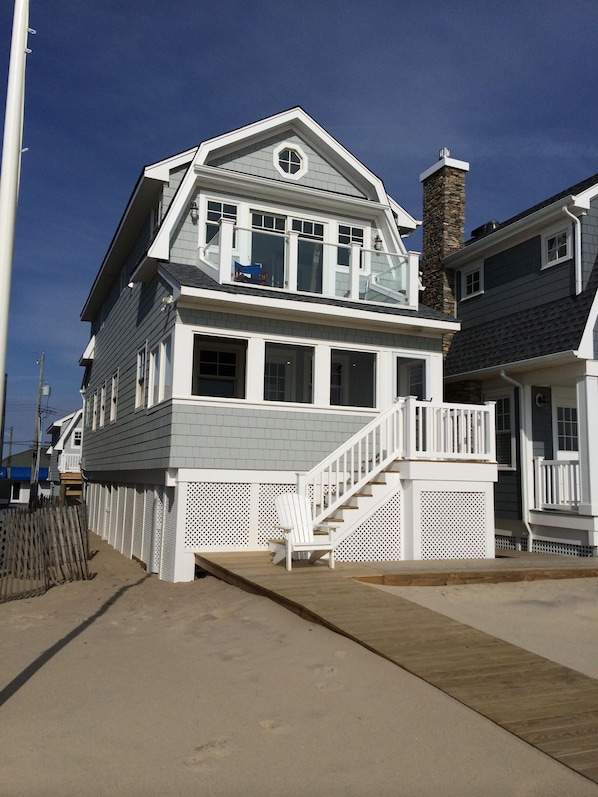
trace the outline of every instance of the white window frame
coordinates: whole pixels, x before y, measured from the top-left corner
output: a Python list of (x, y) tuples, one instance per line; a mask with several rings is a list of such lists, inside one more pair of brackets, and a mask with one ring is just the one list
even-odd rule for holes
[[(498, 463), (498, 470), (505, 471), (515, 471), (517, 467), (516, 435), (517, 431), (515, 414), (516, 410), (515, 397), (514, 391), (510, 390), (503, 390), (501, 391), (492, 391), (484, 394), (484, 401), (490, 401), (498, 403), (499, 400), (509, 399), (510, 423), (510, 464), (502, 463)], [(506, 435), (506, 430), (498, 430), (498, 422), (496, 424), (495, 432), (496, 442), (496, 448), (498, 453), (498, 436), (501, 432)], [(498, 421), (498, 408), (496, 409), (496, 420)]]
[[(484, 272), (483, 263), (477, 263), (465, 268), (460, 271), (461, 281), (461, 293), (460, 300), (464, 301), (484, 293)], [(467, 278), (476, 273), (477, 271), (479, 274), (479, 287), (476, 291), (467, 292)]]
[(577, 434), (578, 450), (571, 450), (559, 449), (558, 420), (558, 409), (563, 408), (574, 409), (577, 411), (577, 401), (575, 388), (569, 388), (553, 387), (551, 396), (552, 412), (553, 444), (554, 459), (559, 460), (571, 461), (579, 459), (579, 412), (577, 412)]
[(72, 445), (76, 448), (80, 448), (82, 444), (82, 430), (78, 429), (76, 429), (73, 433), (73, 441)]
[[(308, 159), (306, 154), (302, 148), (297, 144), (293, 142), (283, 142), (274, 148), (273, 155), (273, 163), (276, 170), (280, 175), (286, 179), (294, 180), (298, 180), (304, 176), (308, 170)], [(293, 173), (286, 172), (281, 166), (279, 160), (281, 153), (285, 150), (289, 150), (296, 153), (300, 161), (300, 167), (297, 172)]]
[[(543, 233), (542, 238), (542, 269), (550, 268), (561, 263), (571, 260), (572, 256), (572, 236), (571, 225), (565, 224), (555, 226)], [(565, 255), (555, 257), (551, 260), (548, 259), (548, 249), (549, 241), (560, 235), (566, 235), (566, 251)]]
[(173, 373), (172, 364), (172, 336), (169, 335), (150, 351), (148, 408), (172, 397), (172, 377)]
[(109, 421), (112, 423), (116, 421), (117, 413), (118, 389), (118, 380), (119, 374), (118, 369), (112, 374), (111, 380), (110, 401)]
[(101, 386), (100, 393), (99, 418), (99, 427), (101, 428), (105, 425), (106, 415), (106, 404), (107, 384), (105, 380)]
[(145, 407), (146, 401), (147, 375), (147, 342), (137, 352), (136, 360), (135, 383), (135, 409), (141, 409)]

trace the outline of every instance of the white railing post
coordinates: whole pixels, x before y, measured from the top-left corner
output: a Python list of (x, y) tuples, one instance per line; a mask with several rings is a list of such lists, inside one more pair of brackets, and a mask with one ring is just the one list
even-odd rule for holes
[(420, 254), (417, 252), (407, 252), (406, 282), (405, 289), (407, 302), (409, 305), (417, 307), (419, 302), (420, 280), (419, 276), (420, 260)]
[(534, 488), (535, 486), (534, 495), (534, 504), (536, 509), (541, 509), (544, 502), (543, 497), (543, 467), (542, 469), (543, 458), (539, 457), (534, 460), (535, 481)]
[(298, 270), (298, 247), (299, 233), (296, 231), (289, 231), (287, 234), (287, 247), (286, 245), (287, 258), (285, 282), (285, 288), (292, 292), (297, 292)]
[(417, 435), (416, 412), (417, 398), (414, 396), (410, 396), (405, 399), (403, 421), (404, 419), (404, 454), (406, 459), (415, 459), (417, 456)]
[(487, 409), (485, 416), (484, 431), (484, 446), (485, 450), (488, 454), (491, 461), (496, 461), (496, 447), (495, 422), (496, 402), (493, 401), (489, 401), (484, 403)]
[(233, 242), (234, 220), (222, 218), (220, 221), (219, 246), (219, 279), (221, 284), (229, 282), (233, 279), (232, 252), (233, 254)]

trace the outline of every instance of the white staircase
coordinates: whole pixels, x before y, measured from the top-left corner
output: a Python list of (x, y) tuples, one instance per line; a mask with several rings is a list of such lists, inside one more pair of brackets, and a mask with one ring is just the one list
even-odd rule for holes
[(494, 404), (476, 405), (448, 404), (418, 401), (415, 397), (398, 398), (393, 405), (374, 419), (309, 472), (298, 476), (297, 491), (311, 500), (314, 524), (340, 520), (339, 541), (345, 538), (387, 501), (399, 489), (401, 462), (414, 460), (451, 461), (457, 468), (459, 462), (495, 462), (494, 429)]

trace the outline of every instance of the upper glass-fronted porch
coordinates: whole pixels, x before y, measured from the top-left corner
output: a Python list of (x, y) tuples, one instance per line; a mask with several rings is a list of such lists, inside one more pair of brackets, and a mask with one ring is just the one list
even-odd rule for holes
[(236, 225), (235, 219), (222, 216), (212, 224), (206, 224), (206, 244), (199, 249), (199, 260), (212, 268), (215, 277), (221, 284), (235, 282), (264, 287), (366, 301), (413, 305), (417, 305), (419, 286), (419, 253), (401, 253), (384, 251), (382, 240), (377, 236), (373, 248), (366, 248), (363, 228), (339, 223), (335, 243), (325, 240), (325, 224), (299, 219), (289, 219), (272, 214), (251, 213), (251, 228)]

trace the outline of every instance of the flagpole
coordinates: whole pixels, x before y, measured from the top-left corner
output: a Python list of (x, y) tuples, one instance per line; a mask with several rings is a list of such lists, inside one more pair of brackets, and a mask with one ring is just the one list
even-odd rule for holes
[[(33, 32), (28, 28), (29, 8), (28, 0), (15, 0), (6, 102), (3, 146), (0, 179), (0, 375), (5, 373), (12, 266), (13, 261), (17, 203), (18, 198), (23, 128), (25, 76), (28, 32)], [(4, 410), (4, 395), (0, 390), (0, 418)]]

